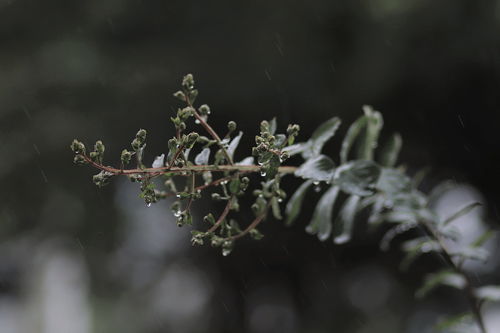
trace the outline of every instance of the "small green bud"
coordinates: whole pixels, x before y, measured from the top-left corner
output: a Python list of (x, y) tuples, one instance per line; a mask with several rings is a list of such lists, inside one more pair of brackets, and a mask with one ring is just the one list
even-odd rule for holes
[(84, 165), (88, 163), (82, 155), (78, 154), (79, 155), (75, 155), (73, 162), (78, 165)]
[(263, 120), (260, 125), (260, 129), (261, 133), (269, 133), (270, 127), (270, 125), (268, 121), (264, 120)]
[(210, 213), (203, 218), (204, 222), (208, 223), (212, 225), (216, 222), (214, 217), (213, 214)]
[(222, 245), (224, 241), (223, 238), (219, 237), (220, 236), (213, 235), (211, 241), (211, 246), (213, 247), (217, 247)]
[(192, 90), (194, 87), (194, 78), (192, 74), (188, 74), (183, 78), (182, 83), (182, 85), (185, 89), (190, 90)]
[(229, 132), (232, 132), (236, 130), (237, 126), (236, 122), (232, 121), (229, 121), (227, 125)]
[(125, 165), (129, 163), (131, 159), (132, 153), (129, 151), (125, 149), (123, 149), (121, 155), (121, 162)]
[(292, 125), (290, 124), (287, 129), (287, 134), (290, 136), (297, 136), (300, 130), (300, 126), (296, 124)]
[(186, 148), (192, 148), (198, 139), (199, 138), (199, 134), (195, 132), (191, 132), (186, 138), (185, 143)]
[(255, 229), (251, 229), (249, 233), (251, 237), (255, 240), (261, 240), (264, 236), (260, 231), (254, 228)]
[(137, 152), (141, 147), (141, 143), (137, 138), (133, 140), (131, 144), (132, 149)]
[(109, 179), (114, 175), (112, 173), (105, 171), (101, 171), (100, 173), (93, 176), (93, 181), (98, 187), (102, 187), (108, 184), (109, 183)]
[(234, 247), (234, 242), (229, 240), (227, 240), (223, 242), (222, 247), (222, 255), (224, 256), (228, 256), (232, 251)]
[(139, 141), (141, 144), (145, 142), (147, 133), (146, 130), (142, 129), (141, 129), (137, 132), (136, 137)]
[(176, 92), (172, 95), (182, 101), (185, 101), (186, 99), (185, 95), (182, 91), (178, 91)]
[(105, 147), (101, 140), (100, 140), (96, 141), (96, 142), (94, 146), (94, 149), (98, 154), (102, 155), (104, 153), (105, 149)]
[(89, 153), (89, 157), (90, 157), (92, 161), (97, 162), (98, 162), (99, 156), (99, 154), (97, 152), (93, 151)]
[(204, 104), (200, 106), (198, 110), (200, 114), (200, 115), (205, 116), (209, 115), (211, 112), (210, 107), (206, 104)]
[(72, 151), (76, 154), (85, 154), (85, 145), (81, 142), (77, 141), (79, 140), (74, 139), (71, 144), (70, 147)]
[(221, 195), (218, 193), (212, 193), (211, 196), (212, 199), (216, 201), (222, 200), (221, 199)]

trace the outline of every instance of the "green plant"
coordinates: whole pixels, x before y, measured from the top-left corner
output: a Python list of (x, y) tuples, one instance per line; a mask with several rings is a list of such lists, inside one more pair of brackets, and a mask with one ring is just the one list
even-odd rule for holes
[[(140, 184), (140, 196), (148, 206), (166, 197), (176, 197), (171, 208), (179, 226), (194, 224), (191, 212), (194, 201), (201, 198), (203, 191), (213, 189), (211, 196), (212, 200), (225, 202), (225, 207), (220, 214), (209, 214), (204, 217), (204, 230), (192, 230), (192, 245), (202, 245), (206, 242), (222, 249), (223, 256), (230, 254), (236, 240), (247, 235), (257, 240), (263, 237), (257, 226), (271, 214), (277, 219), (282, 219), (281, 204), (287, 195), (279, 185), (285, 175), (292, 174), (305, 180), (288, 201), (285, 209), (287, 226), (295, 221), (300, 211), (304, 197), (311, 187), (323, 183), (327, 188), (318, 202), (306, 231), (317, 236), (321, 242), (331, 238), (338, 244), (348, 242), (351, 238), (355, 217), (362, 211), (369, 211), (368, 224), (373, 227), (385, 222), (391, 225), (381, 242), (381, 249), (387, 249), (393, 238), (411, 229), (422, 229), (413, 238), (403, 243), (402, 248), (406, 255), (401, 265), (404, 270), (422, 254), (434, 252), (440, 254), (448, 267), (427, 277), (417, 296), (423, 296), (441, 284), (464, 290), (472, 310), (437, 326), (443, 331), (462, 324), (472, 317), (473, 321), (464, 331), (470, 332), (476, 324), (481, 332), (486, 332), (481, 312), (481, 305), (487, 301), (500, 301), (500, 286), (476, 287), (462, 267), (466, 260), (484, 260), (487, 253), (482, 246), (493, 233), (489, 231), (464, 249), (452, 252), (447, 247), (460, 236), (459, 231), (453, 228), (453, 221), (479, 205), (475, 202), (464, 207), (448, 218), (442, 220), (431, 208), (432, 199), (444, 188), (438, 185), (429, 195), (417, 190), (424, 174), (418, 174), (410, 178), (403, 167), (396, 167), (402, 140), (399, 134), (394, 134), (375, 158), (379, 134), (383, 126), (382, 115), (368, 106), (364, 106), (364, 114), (350, 126), (342, 142), (338, 166), (332, 159), (322, 153), (323, 145), (334, 136), (341, 123), (340, 119), (332, 118), (321, 125), (306, 142), (294, 143), (299, 131), (299, 125), (289, 125), (285, 134), (276, 134), (277, 124), (276, 119), (261, 122), (260, 134), (256, 136), (252, 155), (239, 162), (234, 162), (234, 153), (242, 136), (242, 131), (236, 134), (237, 124), (231, 120), (227, 125), (227, 132), (224, 137), (219, 136), (208, 123), (210, 109), (207, 105), (193, 106), (199, 91), (195, 89), (193, 76), (189, 74), (182, 80), (182, 89), (173, 95), (186, 104), (171, 119), (177, 134), (168, 141), (168, 154), (156, 157), (151, 168), (144, 166), (143, 155), (146, 144), (146, 130), (140, 129), (131, 143), (132, 150), (122, 150), (120, 168), (103, 165), (105, 146), (101, 141), (97, 141), (92, 152), (88, 153), (84, 144), (76, 140), (70, 146), (75, 154), (74, 163), (81, 165), (89, 164), (101, 171), (92, 178), (98, 187), (106, 185), (112, 177), (122, 175)], [(250, 189), (250, 173), (260, 173), (262, 181), (252, 192), (256, 199), (251, 207), (255, 218), (243, 227), (232, 215), (240, 210), (239, 199)], [(209, 136), (186, 131), (190, 119), (205, 129)], [(298, 166), (282, 166), (283, 162), (293, 155), (300, 155), (305, 162)], [(332, 213), (338, 202), (341, 206), (335, 219)], [(137, 167), (126, 169), (134, 156)], [(156, 189), (160, 179), (165, 189)], [(198, 150), (197, 156), (190, 160), (193, 150)]]

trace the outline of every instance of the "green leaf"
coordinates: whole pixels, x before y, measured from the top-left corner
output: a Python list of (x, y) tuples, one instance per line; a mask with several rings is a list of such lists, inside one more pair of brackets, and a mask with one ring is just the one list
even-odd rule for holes
[(463, 313), (458, 315), (452, 316), (440, 322), (435, 326), (435, 330), (439, 332), (456, 333), (479, 333), (480, 331), (474, 318), (473, 314), (469, 312)]
[(277, 127), (277, 121), (275, 117), (269, 121), (269, 130), (270, 134), (274, 135), (276, 131)]
[(434, 251), (440, 251), (441, 248), (438, 242), (430, 239), (427, 237), (423, 237), (414, 239), (407, 241), (402, 244), (402, 248), (406, 253), (406, 254), (400, 265), (401, 270), (405, 271), (409, 268), (411, 264), (423, 254), (428, 253)]
[(337, 116), (328, 120), (322, 124), (315, 130), (310, 139), (307, 143), (308, 149), (303, 150), (302, 156), (306, 159), (320, 155), (322, 149), (324, 145), (328, 140), (334, 136), (341, 123), (340, 119)]
[(308, 160), (303, 164), (295, 171), (295, 175), (302, 178), (306, 179), (310, 179), (314, 181), (330, 181), (334, 172), (335, 163), (328, 157), (324, 155), (320, 155), (316, 157)]
[(325, 241), (330, 236), (332, 229), (332, 213), (334, 206), (335, 202), (339, 192), (339, 188), (336, 186), (332, 186), (325, 192), (319, 201), (315, 208), (312, 220), (308, 226), (306, 227), (306, 231), (311, 234), (317, 233), (317, 236), (320, 241)]
[(478, 247), (474, 248), (475, 247), (466, 247), (459, 250), (452, 252), (450, 252), (450, 255), (454, 257), (459, 257), (462, 259), (467, 259), (476, 260), (484, 262), (486, 262), (488, 258), (490, 253), (486, 250), (482, 248)]
[(388, 141), (383, 148), (381, 153), (380, 162), (382, 166), (391, 168), (395, 166), (397, 161), (398, 156), (402, 147), (402, 140), (401, 136), (396, 132)]
[(293, 144), (293, 145), (286, 147), (283, 150), (283, 152), (285, 152), (290, 156), (292, 156), (301, 153), (306, 150), (309, 149), (309, 142), (303, 142), (301, 143)]
[(380, 112), (376, 111), (370, 106), (365, 105), (363, 108), (367, 120), (366, 125), (366, 130), (363, 135), (363, 140), (360, 141), (358, 153), (360, 159), (373, 160), (374, 150), (377, 147), (379, 134), (383, 126), (383, 120), (382, 116)]
[(500, 302), (500, 286), (496, 285), (492, 285), (488, 286), (484, 286), (476, 289), (475, 293), (478, 298), (482, 300), (496, 302)]
[(194, 161), (196, 165), (207, 165), (209, 160), (210, 152), (211, 152), (209, 148), (205, 148), (196, 156)]
[(334, 238), (334, 243), (339, 244), (343, 244), (347, 242), (351, 239), (352, 235), (352, 231), (355, 217), (360, 200), (360, 197), (356, 195), (351, 195), (344, 203), (337, 218), (335, 222), (335, 228), (341, 232)]
[(341, 188), (346, 193), (354, 195), (365, 196), (373, 194), (373, 191), (380, 175), (381, 170), (378, 165), (371, 161), (363, 160), (359, 160), (355, 161), (349, 162), (337, 168), (334, 174), (333, 182)]
[(495, 233), (493, 230), (486, 230), (486, 231), (473, 242), (472, 242), (470, 246), (473, 248), (481, 247), (483, 245), (496, 234)]
[(305, 195), (308, 189), (313, 183), (310, 179), (301, 185), (294, 193), (288, 202), (286, 206), (285, 212), (287, 216), (286, 225), (291, 225), (299, 215)]
[(388, 198), (392, 200), (396, 196), (403, 192), (407, 192), (411, 191), (411, 179), (399, 170), (390, 168), (382, 168), (381, 172), (376, 185), (377, 190), (384, 192)]
[(277, 197), (272, 197), (271, 200), (271, 206), (273, 215), (276, 219), (280, 220), (282, 219), (280, 206), (279, 205), (279, 201)]
[(306, 142), (298, 143), (290, 146), (283, 149), (283, 151), (288, 153), (289, 156), (292, 156), (301, 153), (304, 159), (309, 159), (316, 156), (320, 155), (322, 150), (325, 143), (334, 136), (339, 127), (341, 123), (340, 119), (337, 116), (328, 120), (322, 124), (315, 130), (310, 139)]
[(232, 139), (232, 140), (229, 144), (228, 149), (227, 147), (227, 152), (230, 157), (233, 158), (234, 156), (235, 151), (238, 146), (243, 133), (241, 130), (238, 135)]
[(236, 193), (240, 192), (240, 185), (241, 183), (239, 178), (235, 178), (229, 183), (229, 187), (230, 193), (234, 194), (238, 194)]
[(475, 208), (482, 205), (481, 203), (477, 202), (473, 202), (463, 207), (459, 210), (447, 218), (441, 224), (446, 225), (455, 220), (467, 214)]
[(443, 270), (439, 272), (427, 275), (424, 282), (423, 286), (416, 292), (416, 297), (419, 298), (425, 297), (427, 294), (436, 288), (440, 285), (444, 285), (459, 289), (463, 289), (466, 285), (466, 281), (463, 275), (456, 273), (451, 270)]
[(366, 116), (363, 116), (359, 118), (350, 126), (346, 135), (344, 138), (341, 149), (340, 156), (341, 162), (342, 164), (347, 162), (349, 153), (356, 139), (360, 133), (362, 129), (366, 126), (368, 120)]

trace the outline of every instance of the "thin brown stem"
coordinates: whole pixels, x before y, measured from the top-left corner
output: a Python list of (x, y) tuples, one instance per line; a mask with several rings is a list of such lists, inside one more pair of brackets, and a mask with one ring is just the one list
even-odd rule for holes
[[(155, 168), (133, 169), (125, 169), (123, 170), (107, 166), (95, 162), (85, 155), (81, 155), (85, 158), (86, 162), (98, 169), (109, 172), (115, 175), (135, 175), (140, 174), (145, 175), (156, 176), (168, 173), (197, 172), (196, 173), (209, 171), (212, 172), (224, 172), (228, 171), (245, 172), (260, 172), (260, 166), (256, 165), (197, 165), (181, 167), (163, 167)], [(279, 173), (292, 173), (296, 171), (298, 167), (290, 166), (281, 166), (278, 170)]]
[(251, 230), (255, 229), (265, 218), (266, 217), (270, 207), (269, 203), (266, 207), (265, 211), (254, 219), (244, 230), (239, 233), (235, 235), (231, 236), (225, 238), (224, 241), (232, 241), (243, 237), (248, 234)]
[(209, 134), (214, 140), (216, 140), (219, 146), (223, 152), (228, 162), (228, 164), (232, 165), (234, 164), (233, 160), (225, 148), (223, 147), (221, 138), (219, 136), (215, 131), (201, 116), (196, 110), (193, 106), (193, 105), (188, 96), (188, 94), (185, 94), (186, 96), (185, 100), (187, 105), (192, 108), (193, 108), (195, 117), (199, 122), (201, 125)]
[(218, 229), (223, 222), (227, 216), (231, 208), (233, 199), (234, 199), (234, 196), (231, 196), (231, 197), (228, 201), (222, 213), (219, 217), (215, 224), (209, 229), (208, 229), (207, 233), (213, 232)]

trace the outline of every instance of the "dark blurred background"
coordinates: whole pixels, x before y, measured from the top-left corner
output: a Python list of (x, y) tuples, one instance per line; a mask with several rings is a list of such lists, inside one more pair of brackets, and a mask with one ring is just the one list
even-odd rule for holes
[[(106, 143), (108, 164), (118, 164), (120, 150), (127, 147), (139, 127), (149, 130), (147, 161), (166, 151), (166, 142), (173, 133), (169, 118), (179, 105), (172, 95), (184, 74), (193, 72), (200, 92), (199, 101), (212, 107), (211, 124), (222, 130), (228, 120), (235, 120), (245, 134), (236, 157), (245, 158), (260, 120), (277, 116), (282, 130), (289, 122), (300, 123), (304, 141), (321, 122), (335, 115), (344, 119), (344, 127), (361, 114), (361, 106), (368, 103), (384, 113), (385, 127), (383, 139), (396, 130), (402, 133), (405, 142), (401, 159), (412, 173), (423, 166), (432, 168), (423, 188), (430, 188), (443, 179), (455, 179), (458, 189), (444, 195), (437, 208), (444, 214), (471, 200), (480, 200), (486, 205), (463, 218), (462, 225), (472, 237), (480, 231), (482, 221), (498, 227), (500, 136), (500, 0), (365, 0), (171, 1), (149, 0), (0, 0), (0, 331), (4, 333), (39, 332), (55, 333), (126, 332), (411, 332), (431, 332), (432, 325), (444, 314), (464, 311), (467, 305), (460, 293), (444, 288), (425, 300), (415, 300), (413, 294), (427, 272), (442, 266), (442, 261), (432, 256), (419, 260), (407, 273), (397, 270), (401, 254), (397, 245), (386, 254), (377, 250), (380, 232), (370, 233), (358, 227), (353, 243), (337, 247), (330, 241), (323, 243), (303, 232), (318, 197), (311, 196), (298, 222), (290, 229), (271, 219), (261, 228), (266, 236), (261, 242), (241, 241), (229, 258), (209, 247), (191, 248), (188, 228), (178, 229), (165, 201), (147, 209), (139, 198), (137, 186), (122, 179), (99, 191), (91, 182), (92, 169), (74, 167), (69, 144), (75, 136), (90, 146), (99, 138)], [(500, 281), (497, 240), (489, 246), (496, 255), (487, 264), (469, 265), (477, 281), (491, 283)], [(489, 307), (485, 311), (490, 332), (500, 332), (500, 308)], [(339, 138), (324, 150), (333, 157), (338, 150)], [(222, 209), (206, 203), (200, 212)], [(299, 184), (288, 178), (286, 187), (292, 190)]]

